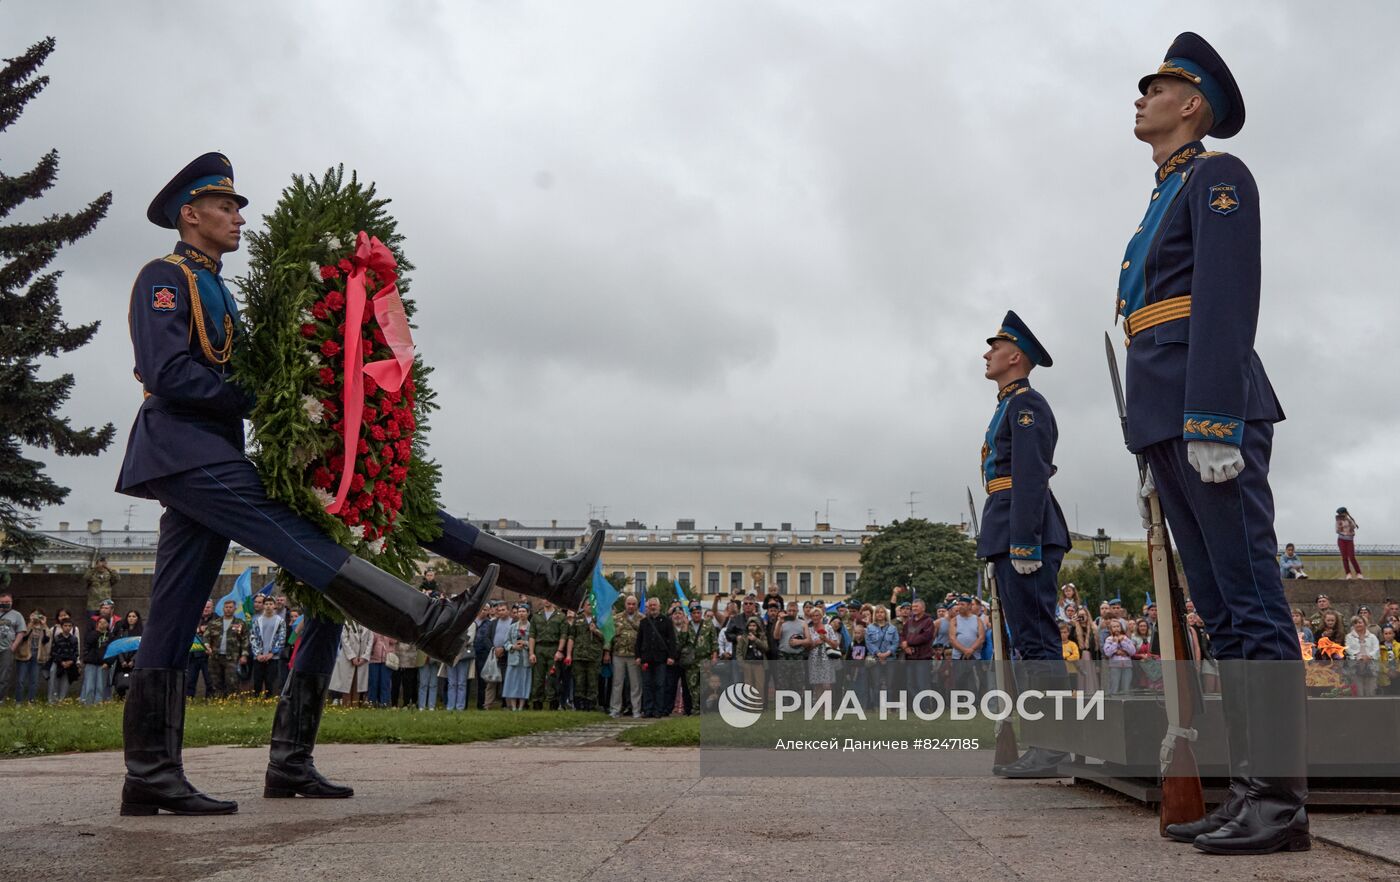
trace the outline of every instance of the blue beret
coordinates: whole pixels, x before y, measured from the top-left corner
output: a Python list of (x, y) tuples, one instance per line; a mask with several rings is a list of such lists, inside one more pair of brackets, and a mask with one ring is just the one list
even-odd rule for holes
[(147, 219), (157, 226), (168, 229), (175, 229), (180, 208), (202, 196), (219, 194), (231, 196), (242, 209), (249, 201), (234, 190), (233, 171), (230, 161), (222, 153), (212, 152), (196, 158), (170, 180), (151, 202), (147, 212)]
[(1053, 365), (1053, 361), (1049, 354), (1039, 342), (1020, 318), (1014, 311), (1008, 311), (999, 331), (986, 341), (990, 344), (999, 339), (1010, 341), (1023, 351), (1034, 365), (1048, 367)]
[(1230, 70), (1216, 50), (1203, 38), (1193, 32), (1184, 32), (1177, 37), (1167, 51), (1164, 61), (1157, 71), (1140, 78), (1139, 91), (1144, 94), (1152, 79), (1161, 76), (1183, 79), (1193, 84), (1202, 92), (1214, 115), (1214, 124), (1208, 135), (1222, 139), (1231, 137), (1240, 131), (1245, 121), (1245, 108), (1242, 96)]

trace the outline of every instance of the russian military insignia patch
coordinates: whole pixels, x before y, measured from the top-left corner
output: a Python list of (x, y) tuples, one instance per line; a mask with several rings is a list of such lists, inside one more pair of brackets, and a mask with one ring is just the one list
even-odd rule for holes
[(152, 294), (151, 307), (154, 311), (176, 311), (176, 292), (174, 288), (169, 286), (154, 286)]
[(1028, 409), (1022, 409), (1017, 416), (1017, 424), (1022, 427), (1029, 427), (1035, 425), (1035, 420), (1033, 412)]
[(1238, 209), (1240, 204), (1236, 187), (1232, 185), (1221, 183), (1210, 188), (1209, 208), (1218, 214), (1227, 215)]

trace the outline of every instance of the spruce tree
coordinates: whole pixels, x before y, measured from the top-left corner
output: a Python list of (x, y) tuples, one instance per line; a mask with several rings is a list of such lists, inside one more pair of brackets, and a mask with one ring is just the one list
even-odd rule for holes
[[(39, 222), (0, 224), (0, 558), (32, 559), (42, 543), (31, 532), (35, 520), (29, 512), (61, 503), (70, 491), (45, 474), (43, 463), (25, 456), (25, 445), (50, 450), (61, 456), (96, 455), (111, 445), (114, 426), (75, 428), (58, 411), (71, 394), (74, 378), (70, 372), (49, 380), (39, 377), (39, 359), (60, 357), (90, 342), (98, 327), (97, 322), (71, 327), (64, 322), (58, 296), (59, 271), (44, 272), (61, 247), (88, 235), (107, 212), (112, 198), (108, 191), (77, 213), (49, 215)], [(22, 56), (5, 60), (0, 72), (0, 134), (19, 118), (26, 104), (46, 88), (48, 77), (35, 75), (56, 44), (51, 36), (31, 46)], [(56, 181), (59, 164), (57, 151), (48, 151), (31, 170), (14, 177), (0, 171), (0, 221), (8, 217), (18, 206), (42, 196)]]

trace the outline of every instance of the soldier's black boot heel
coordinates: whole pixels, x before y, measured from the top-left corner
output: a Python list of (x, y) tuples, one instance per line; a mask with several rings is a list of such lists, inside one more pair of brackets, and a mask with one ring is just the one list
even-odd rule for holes
[(323, 711), (329, 675), (292, 671), (278, 701), (272, 730), (269, 762), (265, 775), (264, 798), (350, 798), (354, 792), (352, 788), (330, 782), (315, 767), (312, 756)]
[(1215, 832), (1237, 816), (1244, 804), (1250, 774), (1248, 700), (1248, 679), (1237, 666), (1227, 664), (1222, 667), (1222, 710), (1226, 724), (1228, 763), (1230, 774), (1229, 790), (1224, 801), (1201, 819), (1192, 822), (1167, 825), (1165, 833), (1167, 837), (1179, 842), (1192, 843), (1198, 836)]
[(133, 671), (125, 707), (123, 724), (124, 754), (127, 773), (123, 786), (120, 814), (127, 816), (149, 816), (161, 811), (184, 815), (229, 814), (237, 812), (237, 802), (210, 798), (192, 786), (183, 774), (182, 751), (185, 699), (183, 670), (139, 668)]
[(496, 563), (500, 568), (499, 585), (509, 590), (548, 600), (564, 609), (577, 610), (588, 596), (593, 572), (605, 540), (605, 531), (596, 530), (582, 551), (567, 558), (555, 560), (465, 524), (443, 511), (439, 511), (439, 518), (444, 531), (443, 536), (425, 547), (478, 573), (488, 566)]
[(378, 633), (414, 644), (434, 659), (450, 661), (456, 657), (466, 643), (468, 632), (487, 596), (495, 584), (500, 569), (494, 565), (486, 567), (478, 584), (473, 588), (449, 600), (430, 597), (394, 576), (355, 556), (351, 556), (336, 574), (325, 590), (324, 596), (350, 617)]

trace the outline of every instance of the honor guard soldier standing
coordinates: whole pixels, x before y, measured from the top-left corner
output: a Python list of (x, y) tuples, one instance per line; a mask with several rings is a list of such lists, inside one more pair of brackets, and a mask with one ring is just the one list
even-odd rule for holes
[(539, 611), (532, 614), (530, 632), (531, 652), (534, 658), (531, 685), (531, 708), (558, 710), (560, 677), (570, 627), (563, 612), (546, 600)]
[(585, 600), (569, 631), (565, 655), (572, 667), (574, 682), (574, 702), (576, 710), (589, 711), (597, 709), (598, 689), (598, 675), (606, 639), (593, 614), (591, 600)]
[[(1301, 670), (1290, 664), (1301, 657), (1275, 558), (1274, 507), (1268, 476), (1274, 425), (1285, 417), (1254, 347), (1260, 299), (1261, 260), (1259, 194), (1249, 170), (1236, 156), (1204, 149), (1201, 137), (1229, 138), (1239, 132), (1246, 118), (1243, 97), (1222, 57), (1199, 35), (1183, 32), (1171, 45), (1161, 66), (1139, 80), (1134, 135), (1152, 147), (1155, 173), (1146, 215), (1131, 236), (1121, 265), (1116, 306), (1126, 331), (1126, 429), (1130, 450), (1145, 456), (1148, 468), (1139, 501), (1146, 521), (1146, 498), (1155, 490), (1179, 553), (1196, 611), (1202, 616), (1220, 669), (1231, 764), (1231, 787), (1226, 801), (1199, 822), (1168, 826), (1167, 835), (1211, 853), (1258, 853), (1309, 848), (1306, 795), (1304, 690)], [(1247, 685), (1242, 660), (1275, 662), (1251, 665)]]
[[(377, 632), (414, 644), (439, 660), (455, 658), (497, 573), (501, 586), (575, 607), (585, 594), (604, 535), (599, 530), (581, 555), (554, 561), (481, 531), (440, 511), (441, 536), (426, 547), (483, 575), (475, 590), (451, 600), (432, 598), (344, 549), (284, 504), (270, 500), (244, 449), (243, 421), (254, 401), (231, 378), (229, 362), (241, 332), (237, 306), (221, 277), (222, 256), (239, 248), (246, 199), (235, 191), (232, 164), (220, 153), (207, 153), (183, 168), (152, 201), (146, 217), (158, 227), (179, 231), (174, 252), (145, 264), (132, 289), (128, 316), (138, 379), (145, 394), (132, 428), (116, 490), (163, 504), (151, 603), (124, 712), (125, 777), (122, 814), (214, 814), (235, 812), (237, 803), (207, 797), (185, 779), (182, 763), (185, 670), (193, 633), (232, 540), (264, 556), (326, 597), (348, 616)], [(309, 617), (275, 714), (264, 796), (350, 797), (351, 789), (330, 783), (315, 770), (311, 755), (342, 628), (328, 619)]]
[[(991, 347), (984, 355), (985, 377), (998, 383), (997, 405), (986, 433), (980, 462), (986, 495), (977, 554), (992, 563), (1012, 646), (1019, 650), (1025, 673), (1035, 679), (1032, 688), (1064, 688), (1065, 669), (1054, 609), (1058, 594), (1057, 577), (1063, 557), (1071, 545), (1065, 518), (1049, 486), (1058, 434), (1054, 416), (1044, 397), (1030, 386), (1028, 376), (1036, 366), (1051, 367), (1052, 358), (1014, 311), (1007, 313), (1000, 330), (987, 341)], [(1064, 753), (1032, 746), (1013, 763), (994, 767), (995, 774), (1018, 778), (1055, 776)]]

